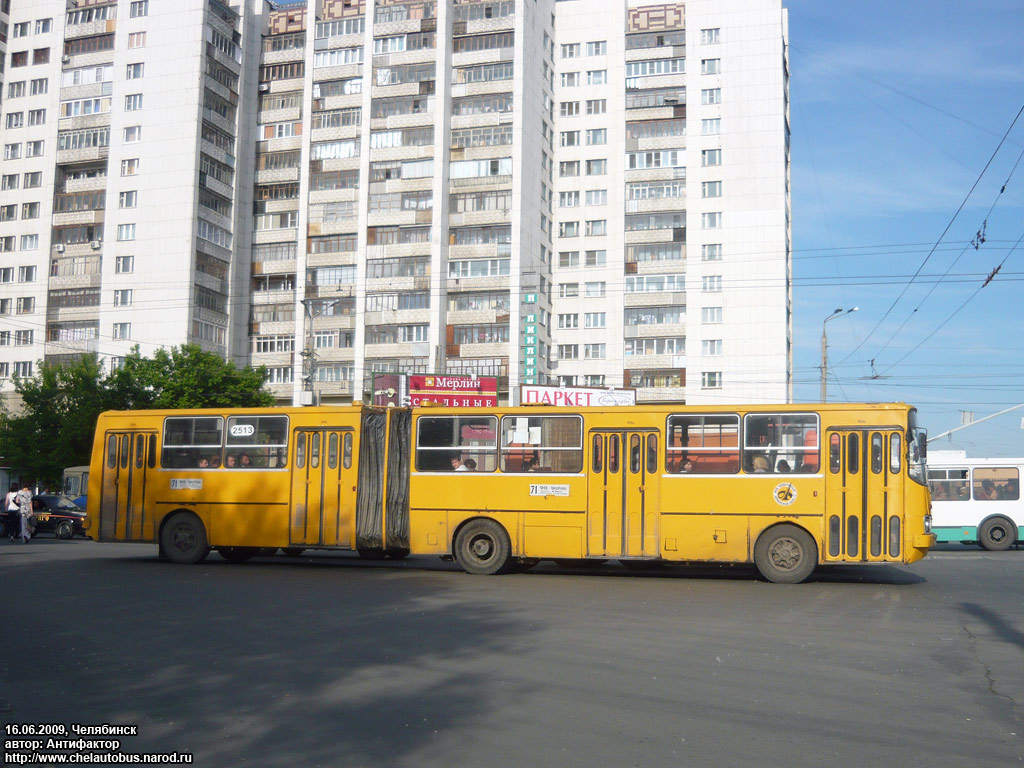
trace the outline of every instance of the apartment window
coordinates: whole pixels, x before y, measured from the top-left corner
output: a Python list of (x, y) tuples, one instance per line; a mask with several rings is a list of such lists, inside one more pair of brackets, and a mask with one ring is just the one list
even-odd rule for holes
[(22, 204), (22, 219), (34, 219), (39, 217), (40, 211), (40, 202), (31, 202)]
[(559, 207), (575, 207), (579, 206), (579, 191), (570, 191), (568, 192), (563, 192), (559, 193)]
[(131, 323), (125, 322), (113, 323), (112, 336), (113, 339), (125, 340), (131, 338)]
[(578, 72), (561, 73), (561, 87), (575, 87), (579, 86), (580, 80), (580, 73)]
[(26, 172), (24, 175), (24, 189), (38, 188), (42, 186), (42, 171), (36, 171), (34, 172)]
[(16, 310), (17, 314), (30, 314), (34, 313), (35, 307), (35, 297), (18, 297), (16, 303)]
[(722, 356), (722, 340), (702, 340), (702, 356)]
[(596, 190), (590, 190), (586, 191), (586, 205), (591, 206), (607, 205), (607, 189), (598, 189)]
[(560, 102), (560, 113), (561, 117), (576, 116), (580, 114), (580, 105), (578, 101), (572, 101), (568, 102)]
[(702, 105), (716, 105), (721, 103), (721, 88), (714, 88), (712, 89), (702, 89)]
[(10, 112), (6, 118), (6, 128), (9, 129), (21, 128), (24, 124), (24, 112)]
[(143, 48), (146, 44), (146, 32), (140, 32), (130, 33), (128, 39), (128, 48), (131, 49)]
[(23, 283), (35, 282), (37, 273), (37, 269), (36, 266), (20, 266), (18, 274), (18, 282)]
[(703, 307), (702, 310), (701, 320), (703, 324), (721, 324), (723, 321), (723, 307)]
[(721, 165), (721, 149), (709, 149), (701, 151), (701, 161), (703, 167), (712, 167)]
[(701, 64), (701, 73), (705, 75), (720, 74), (720, 59), (716, 58), (712, 59), (702, 59)]
[(45, 34), (50, 32), (52, 28), (52, 19), (49, 18), (37, 20), (35, 23), (35, 34)]
[(702, 261), (720, 261), (722, 258), (722, 244), (705, 244), (701, 246)]
[(588, 145), (602, 145), (607, 144), (607, 129), (603, 128), (598, 129), (588, 129), (586, 132), (586, 140)]
[(130, 5), (130, 17), (133, 18), (143, 17), (148, 15), (148, 4), (149, 0), (133, 0)]
[(587, 267), (602, 266), (606, 265), (606, 250), (589, 250), (585, 252), (585, 263)]
[(721, 292), (722, 288), (722, 275), (702, 276), (702, 291), (706, 293), (714, 293)]
[(722, 387), (722, 372), (714, 372), (706, 371), (702, 373), (702, 388), (707, 389), (718, 389)]
[(579, 172), (580, 166), (579, 161), (563, 161), (559, 163), (559, 175), (562, 177), (572, 177), (579, 176)]
[(559, 298), (579, 297), (579, 283), (573, 282), (575, 283), (559, 283)]
[(38, 249), (39, 241), (39, 234), (32, 234), (30, 235), (23, 235), (21, 238), (21, 251), (33, 251)]
[(142, 109), (143, 103), (143, 94), (138, 93), (136, 94), (128, 94), (125, 98), (125, 111), (134, 111)]
[(17, 190), (19, 187), (19, 182), (20, 178), (18, 174), (5, 174), (0, 181), (0, 190), (6, 191), (7, 190)]
[(117, 234), (117, 241), (130, 241), (135, 239), (136, 230), (136, 226), (133, 222), (128, 224), (124, 224), (118, 225)]
[(559, 252), (559, 258), (558, 267), (575, 267), (579, 266), (579, 251), (566, 251), (562, 252)]
[(587, 328), (606, 328), (606, 312), (597, 312), (595, 313), (585, 313), (584, 318), (585, 318), (584, 327)]
[(130, 306), (133, 302), (133, 291), (129, 289), (114, 290), (114, 306)]
[(559, 359), (564, 360), (574, 360), (579, 359), (579, 345), (575, 344), (559, 344), (557, 350)]
[(41, 48), (33, 50), (33, 64), (35, 65), (49, 63), (50, 59), (50, 48)]
[(602, 281), (585, 282), (585, 297), (604, 297), (606, 294), (606, 283)]
[(28, 117), (28, 125), (31, 127), (45, 124), (46, 120), (46, 109), (29, 110)]
[(115, 272), (119, 274), (129, 274), (134, 272), (134, 256), (118, 256), (115, 260)]
[(716, 229), (721, 227), (722, 217), (722, 212), (711, 212), (702, 214), (702, 229)]
[(142, 126), (129, 126), (124, 128), (124, 143), (136, 143), (141, 141), (142, 133)]
[(702, 182), (702, 198), (717, 198), (722, 196), (722, 181), (709, 181), (707, 182)]
[(596, 115), (605, 114), (607, 110), (607, 101), (604, 99), (586, 100), (586, 115)]
[(558, 324), (558, 329), (563, 330), (578, 329), (578, 314), (572, 313), (567, 314), (559, 314), (557, 322)]
[(12, 252), (15, 250), (16, 238), (13, 236), (0, 236), (0, 253), (8, 252)]
[(716, 135), (721, 133), (721, 118), (713, 118), (711, 119), (702, 119), (701, 124), (701, 131), (702, 135)]
[(22, 51), (18, 52), (11, 53), (11, 67), (14, 68), (23, 67), (28, 65), (28, 51)]
[(13, 143), (4, 145), (4, 160), (20, 159), (21, 157), (22, 145), (19, 143)]
[(37, 140), (35, 141), (30, 141), (25, 144), (27, 158), (43, 156), (44, 152), (44, 148), (45, 142), (42, 140)]
[(560, 145), (563, 147), (580, 146), (580, 131), (563, 131), (560, 135)]
[(16, 361), (14, 364), (14, 376), (25, 378), (30, 378), (33, 374), (33, 362), (29, 361)]
[(135, 208), (137, 203), (137, 191), (133, 190), (131, 191), (124, 191), (119, 194), (119, 208)]
[(14, 38), (27, 37), (30, 33), (30, 22), (23, 22), (12, 25), (12, 37)]
[(132, 158), (130, 159), (123, 159), (121, 162), (121, 176), (130, 176), (138, 174), (139, 164), (139, 158)]
[(30, 95), (45, 95), (48, 91), (48, 79), (44, 78), (30, 80)]
[(720, 41), (720, 28), (707, 28), (705, 29), (701, 29), (700, 40), (702, 44), (718, 44)]
[(588, 236), (603, 236), (607, 234), (607, 220), (587, 220), (586, 223), (585, 234)]
[(581, 47), (579, 43), (575, 43), (571, 44), (561, 44), (561, 59), (575, 58), (579, 58)]
[(26, 85), (25, 81), (9, 82), (8, 89), (8, 98), (19, 98), (25, 96), (26, 89)]
[(144, 69), (144, 63), (131, 63), (126, 66), (126, 79), (130, 80), (133, 79), (138, 79), (143, 77)]
[(599, 85), (607, 83), (607, 75), (606, 70), (593, 70), (587, 72), (587, 85)]
[(607, 51), (607, 45), (606, 41), (595, 41), (587, 43), (587, 56), (605, 55)]
[(570, 237), (579, 237), (579, 221), (574, 221), (572, 222), (559, 222), (559, 237), (569, 238)]
[(605, 359), (606, 355), (606, 343), (589, 343), (584, 345), (584, 359)]
[(0, 206), (0, 222), (16, 221), (17, 216), (17, 204), (8, 204), (6, 205)]

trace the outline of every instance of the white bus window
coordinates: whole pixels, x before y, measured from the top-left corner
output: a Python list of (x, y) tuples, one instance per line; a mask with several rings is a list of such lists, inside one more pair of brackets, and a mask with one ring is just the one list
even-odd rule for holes
[(1019, 499), (1019, 476), (1017, 467), (975, 467), (973, 471), (973, 498), (977, 501), (1014, 501)]
[(492, 416), (445, 417), (420, 417), (416, 423), (416, 471), (462, 471), (493, 472), (497, 465), (497, 418)]
[(577, 473), (583, 470), (582, 419), (578, 416), (504, 416), (501, 425), (501, 472), (544, 472)]
[(161, 466), (165, 468), (198, 468), (219, 465), (222, 442), (223, 421), (221, 417), (170, 417), (165, 419), (162, 449)]
[(227, 464), (234, 468), (284, 468), (287, 463), (287, 450), (289, 423), (287, 416), (266, 416), (245, 415), (227, 418), (226, 453), (231, 460)]
[(969, 497), (968, 470), (966, 467), (928, 469), (928, 485), (931, 492), (933, 501), (966, 501)]
[(744, 420), (744, 471), (791, 472), (817, 472), (819, 467), (819, 415), (812, 413), (748, 414)]
[(710, 414), (706, 415), (669, 415), (667, 423), (666, 454), (666, 471), (670, 473), (733, 474), (739, 471), (739, 416), (731, 414)]

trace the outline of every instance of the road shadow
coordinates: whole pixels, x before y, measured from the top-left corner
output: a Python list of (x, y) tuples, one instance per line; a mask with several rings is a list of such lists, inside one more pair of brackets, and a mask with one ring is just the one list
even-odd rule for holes
[(986, 625), (1001, 639), (1024, 650), (1024, 633), (1017, 629), (1005, 620), (998, 614), (976, 603), (965, 603), (959, 604), (962, 610)]

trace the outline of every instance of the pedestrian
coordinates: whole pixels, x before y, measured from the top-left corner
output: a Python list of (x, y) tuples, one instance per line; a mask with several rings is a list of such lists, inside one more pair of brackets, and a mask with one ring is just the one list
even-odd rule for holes
[(17, 499), (19, 488), (18, 483), (15, 482), (10, 484), (10, 488), (9, 492), (5, 498), (4, 507), (4, 512), (7, 524), (7, 531), (12, 542), (20, 535), (20, 510)]
[(30, 485), (25, 483), (17, 494), (16, 498), (18, 503), (20, 518), (20, 537), (22, 543), (27, 543), (31, 537), (30, 527), (31, 519), (33, 514), (32, 503), (32, 493)]

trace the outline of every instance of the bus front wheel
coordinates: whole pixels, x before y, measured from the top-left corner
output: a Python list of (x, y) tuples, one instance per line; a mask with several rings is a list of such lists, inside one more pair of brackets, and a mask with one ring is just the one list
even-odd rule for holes
[(754, 562), (762, 576), (769, 581), (776, 583), (800, 583), (810, 576), (817, 563), (817, 548), (811, 536), (805, 531), (793, 525), (783, 524), (769, 529), (759, 537), (754, 550)]
[(487, 519), (474, 519), (465, 524), (457, 535), (454, 544), (454, 554), (459, 566), (468, 573), (476, 575), (489, 575), (507, 573), (513, 566), (509, 537), (503, 527), (495, 521)]
[(169, 561), (179, 564), (192, 564), (200, 562), (205, 559), (209, 552), (209, 547), (205, 528), (200, 520), (194, 514), (182, 512), (174, 515), (165, 523), (161, 530), (160, 539), (161, 550)]
[(1003, 551), (1008, 549), (1016, 542), (1016, 527), (1008, 519), (1001, 517), (993, 517), (983, 523), (979, 530), (978, 536), (979, 544), (985, 549), (991, 551)]

